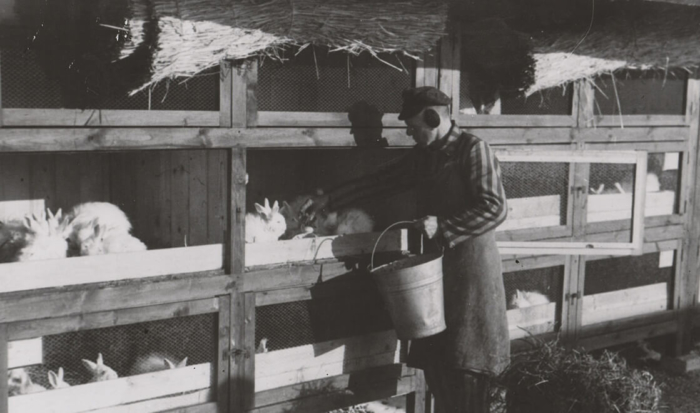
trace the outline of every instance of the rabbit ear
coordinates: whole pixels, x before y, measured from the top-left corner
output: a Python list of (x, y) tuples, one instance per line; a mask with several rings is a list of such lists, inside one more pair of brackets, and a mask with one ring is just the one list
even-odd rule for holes
[(286, 209), (289, 213), (292, 213), (292, 209), (288, 202), (287, 201), (283, 201), (283, 205), (281, 209), (280, 210)]
[(257, 203), (255, 203), (255, 207), (258, 213), (262, 214), (266, 214), (267, 213), (265, 207)]
[(59, 367), (58, 372), (58, 378), (61, 380), (63, 380), (64, 374), (64, 369), (61, 367)]
[(101, 224), (97, 224), (94, 228), (94, 232), (96, 237), (101, 239), (105, 237), (104, 236), (106, 231), (106, 226)]
[(164, 362), (165, 366), (169, 369), (174, 369), (176, 368), (175, 364), (170, 361), (169, 359), (165, 358), (164, 357)]
[(52, 387), (57, 387), (60, 376), (59, 376), (55, 373), (52, 371), (48, 371), (48, 380)]
[(177, 366), (179, 368), (187, 366), (188, 357), (186, 357), (178, 363)]
[(85, 367), (92, 372), (96, 372), (97, 370), (98, 365), (90, 360), (82, 359), (82, 362)]
[(266, 209), (269, 210), (270, 210), (270, 206), (269, 201), (267, 198), (265, 198), (264, 203)]
[(272, 207), (272, 213), (278, 213), (280, 208), (279, 207), (278, 201), (275, 201)]

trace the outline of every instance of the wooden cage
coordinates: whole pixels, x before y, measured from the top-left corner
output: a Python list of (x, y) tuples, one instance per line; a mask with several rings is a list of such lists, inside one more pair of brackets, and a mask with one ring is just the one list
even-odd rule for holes
[[(65, 412), (272, 412), (293, 411), (318, 412), (404, 395), (408, 412), (429, 411), (422, 372), (404, 366), (405, 347), (380, 316), (368, 331), (321, 331), (318, 342), (300, 339), (285, 347), (261, 348), (260, 319), (311, 313), (309, 323), (327, 323), (334, 305), (344, 300), (349, 307), (376, 309), (375, 290), (364, 268), (378, 233), (248, 244), (244, 243), (244, 213), (267, 192), (266, 183), (282, 192), (287, 183), (276, 181), (282, 173), (290, 180), (343, 178), (342, 174), (321, 177), (299, 163), (318, 161), (324, 154), (294, 163), (287, 153), (335, 149), (333, 161), (357, 171), (394, 157), (411, 144), (394, 112), (383, 115), (384, 135), (392, 148), (363, 151), (361, 161), (342, 161), (357, 156), (346, 112), (260, 110), (262, 68), (257, 60), (221, 63), (218, 79), (218, 110), (167, 110), (26, 108), (0, 105), (0, 218), (94, 200), (116, 202), (132, 218), (137, 235), (153, 248), (144, 252), (19, 263), (0, 264), (0, 376), (12, 368), (43, 363), (42, 337), (208, 316), (213, 352), (191, 366), (9, 398), (0, 380), (0, 412), (40, 411)], [(673, 190), (639, 194), (647, 206), (633, 211), (631, 193), (592, 193), (595, 159), (561, 161), (556, 193), (512, 197), (510, 217), (497, 234), (499, 242), (531, 243), (536, 251), (502, 253), (508, 296), (519, 288), (539, 288), (551, 303), (508, 310), (513, 352), (523, 348), (523, 338), (531, 334), (547, 339), (560, 336), (564, 343), (595, 349), (656, 336), (674, 335), (677, 355), (688, 351), (698, 294), (697, 272), (700, 226), (696, 196), (700, 82), (692, 76), (682, 82), (682, 113), (597, 115), (594, 84), (581, 81), (564, 90), (565, 109), (542, 114), (540, 109), (518, 114), (473, 115), (461, 99), (459, 45), (448, 38), (407, 72), (409, 86), (433, 85), (453, 96), (453, 114), (460, 126), (489, 142), (500, 154), (527, 152), (643, 151), (657, 155), (676, 176)], [(633, 238), (634, 224), (644, 230), (636, 256), (589, 255), (577, 250), (565, 255), (555, 254), (550, 245), (566, 242), (624, 243)], [(395, 230), (378, 247), (385, 260), (415, 248), (406, 230)], [(658, 262), (658, 272), (615, 282), (617, 274), (603, 274), (608, 268), (653, 268)], [(412, 194), (393, 200), (396, 216), (411, 216)], [(363, 324), (350, 313), (338, 318), (350, 325)], [(277, 320), (270, 331), (297, 323)], [(386, 90), (400, 95), (400, 83)], [(274, 164), (278, 171), (269, 171), (264, 164)], [(80, 357), (94, 359), (98, 352), (90, 353)]]

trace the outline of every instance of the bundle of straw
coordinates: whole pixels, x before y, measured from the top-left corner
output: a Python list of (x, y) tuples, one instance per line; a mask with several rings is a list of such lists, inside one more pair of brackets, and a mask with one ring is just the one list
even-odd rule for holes
[(153, 59), (151, 80), (138, 89), (168, 78), (189, 77), (205, 69), (218, 65), (221, 59), (239, 59), (257, 55), (274, 55), (276, 49), (285, 45), (321, 45), (355, 54), (365, 51), (375, 54), (379, 52), (419, 52), (431, 49), (446, 31), (447, 5), (441, 1), (427, 0), (386, 0), (382, 1), (354, 0), (281, 0), (228, 2), (217, 0), (151, 0), (153, 4), (153, 16), (158, 22), (158, 42)]
[(700, 49), (697, 45), (700, 34), (700, 7), (694, 7), (646, 2), (619, 2), (615, 7), (608, 7), (588, 17), (588, 30), (562, 30), (534, 37), (536, 75), (534, 84), (528, 89), (528, 94), (579, 79), (588, 78), (622, 69), (660, 69), (679, 68), (692, 69), (700, 66)]

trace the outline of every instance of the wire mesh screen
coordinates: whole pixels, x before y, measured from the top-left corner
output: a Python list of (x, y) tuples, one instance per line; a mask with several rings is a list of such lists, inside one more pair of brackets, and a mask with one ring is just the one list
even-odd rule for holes
[(596, 80), (595, 97), (595, 113), (602, 115), (664, 114), (673, 115), (681, 115), (685, 113), (685, 86), (687, 75), (686, 71), (622, 71), (615, 74), (614, 78), (608, 75), (602, 76)]
[[(189, 79), (177, 79), (159, 84), (150, 92), (150, 107), (149, 103), (149, 90), (144, 90), (132, 96), (112, 97), (101, 98), (98, 91), (85, 91), (89, 99), (76, 95), (72, 89), (63, 87), (59, 80), (46, 72), (38, 62), (35, 54), (30, 50), (24, 51), (9, 49), (1, 51), (2, 103), (4, 108), (65, 108), (91, 109), (172, 110), (219, 111), (219, 67), (209, 69)], [(100, 101), (95, 108), (89, 102)]]
[[(165, 363), (161, 358), (166, 357), (176, 364), (187, 357), (187, 365), (215, 362), (217, 350), (217, 329), (216, 314), (205, 314), (164, 320), (45, 336), (43, 338), (44, 364), (27, 368), (33, 382), (48, 388), (48, 370), (57, 371), (59, 367), (63, 367), (65, 374), (64, 380), (72, 386), (87, 383), (91, 377), (89, 371), (83, 366), (82, 359), (96, 361), (99, 352), (103, 356), (104, 364), (112, 368), (121, 377), (146, 372), (150, 363), (164, 367)], [(149, 355), (154, 355), (152, 361)]]
[(669, 251), (644, 254), (640, 256), (628, 256), (589, 261), (586, 264), (584, 295), (590, 295), (631, 288), (658, 283), (667, 283), (672, 286), (674, 271), (674, 251)]
[(366, 53), (355, 56), (346, 53), (330, 52), (320, 48), (308, 47), (295, 56), (292, 50), (287, 51), (285, 57), (290, 59), (283, 63), (266, 59), (259, 67), (257, 95), (259, 110), (264, 111), (335, 112), (345, 112), (353, 103), (363, 100), (385, 113), (398, 113), (401, 107), (401, 90), (412, 87), (415, 70), (415, 63), (414, 59), (394, 54), (380, 54), (378, 59)]
[(648, 153), (645, 216), (671, 215), (678, 212), (679, 203), (678, 196), (680, 192), (680, 180), (679, 175), (681, 158), (681, 154), (677, 152), (671, 152), (667, 153)]
[(619, 220), (631, 220), (632, 216), (636, 166), (632, 164), (608, 164), (590, 163), (589, 188), (587, 218), (588, 223)]
[(499, 228), (499, 230), (566, 225), (569, 171), (569, 163), (515, 162), (501, 162), (502, 178), (509, 209), (507, 221)]
[(564, 266), (553, 266), (555, 267), (542, 268), (503, 273), (508, 309), (521, 308), (530, 305), (537, 305), (543, 303), (545, 299), (549, 302), (560, 302), (562, 295)]
[(392, 324), (388, 314), (384, 308), (380, 297), (376, 291), (360, 295), (336, 296), (257, 307), (256, 312), (256, 345), (258, 346), (263, 338), (267, 339), (267, 349), (271, 351), (294, 347), (388, 330), (392, 328)]

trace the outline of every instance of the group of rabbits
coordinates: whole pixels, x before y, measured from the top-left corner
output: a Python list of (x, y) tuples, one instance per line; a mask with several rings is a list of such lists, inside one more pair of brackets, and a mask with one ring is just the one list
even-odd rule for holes
[(247, 213), (245, 219), (245, 243), (265, 242), (296, 238), (312, 235), (323, 236), (352, 234), (357, 233), (372, 232), (374, 228), (374, 222), (369, 214), (359, 208), (347, 208), (336, 211), (322, 212), (314, 215), (309, 219), (303, 219), (302, 207), (310, 202), (313, 196), (298, 196), (290, 203), (284, 201), (282, 208), (276, 200), (271, 207), (266, 197), (264, 205), (255, 204), (256, 212)]
[(126, 252), (147, 250), (146, 245), (131, 234), (132, 226), (125, 213), (115, 205), (107, 202), (90, 202), (76, 205), (64, 216), (60, 208), (55, 215), (48, 209), (40, 214), (33, 214), (21, 220), (10, 220), (6, 222), (0, 222), (0, 263), (4, 262), (29, 261)]
[[(148, 354), (138, 357), (131, 367), (129, 375), (136, 375), (159, 371), (184, 367), (187, 365), (187, 357), (177, 363), (171, 362), (172, 356), (158, 352), (153, 352)], [(8, 396), (36, 393), (48, 390), (39, 384), (33, 383), (27, 371), (23, 368), (8, 369)], [(104, 364), (102, 353), (99, 353), (96, 362), (84, 359), (81, 361), (90, 374), (91, 378), (88, 382), (98, 382), (116, 379), (119, 377), (116, 371), (110, 367)], [(57, 389), (71, 387), (64, 379), (64, 371), (61, 366), (57, 373), (53, 371), (48, 371), (48, 380), (51, 389)]]

